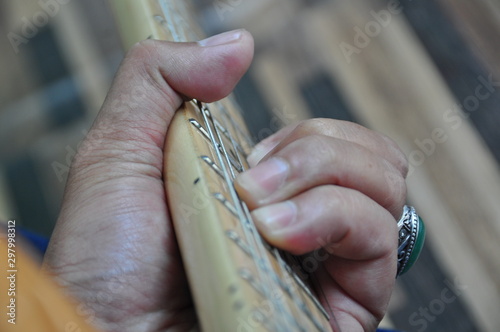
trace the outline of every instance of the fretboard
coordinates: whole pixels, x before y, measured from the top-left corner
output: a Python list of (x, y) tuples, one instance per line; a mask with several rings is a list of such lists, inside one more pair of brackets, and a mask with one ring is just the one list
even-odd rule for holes
[[(310, 277), (302, 269), (300, 260), (271, 246), (262, 239), (253, 222), (247, 206), (239, 198), (233, 184), (235, 177), (248, 168), (246, 156), (253, 145), (236, 103), (230, 97), (214, 103), (205, 104), (195, 100), (185, 103), (175, 116), (169, 129), (165, 147), (165, 165), (164, 174), (169, 206), (200, 323), (203, 331), (331, 331), (329, 315), (306, 284)], [(181, 42), (199, 40), (202, 36), (191, 15), (186, 1), (160, 0), (116, 0), (114, 3), (126, 45), (129, 46), (142, 39), (151, 38)]]

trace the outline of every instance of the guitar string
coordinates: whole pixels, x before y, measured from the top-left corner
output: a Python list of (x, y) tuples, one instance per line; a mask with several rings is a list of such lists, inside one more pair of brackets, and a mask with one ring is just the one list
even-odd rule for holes
[[(290, 291), (293, 287), (291, 286), (287, 277), (287, 272), (284, 267), (284, 263), (280, 257), (275, 255), (276, 260), (277, 259), (281, 274), (283, 278), (288, 285), (282, 286), (280, 287), (290, 296), (291, 296), (297, 308), (302, 309), (303, 302), (300, 300), (300, 304), (295, 292)], [(244, 167), (240, 156), (233, 136), (229, 132), (229, 139), (239, 162), (242, 166), (244, 172)], [(264, 245), (262, 239), (258, 233), (253, 222), (249, 221), (252, 225), (252, 231), (255, 231), (256, 236), (256, 240), (259, 244), (259, 246), (263, 248), (264, 254), (267, 258), (267, 252), (265, 252)], [(275, 273), (271, 273), (271, 277), (273, 278), (275, 283), (279, 285), (282, 280)], [(222, 120), (224, 123), (224, 127), (228, 129), (228, 115), (226, 111), (225, 114), (227, 116), (222, 116)], [(248, 210), (248, 209), (245, 209), (246, 216), (250, 221), (251, 217)], [(303, 316), (300, 314), (299, 318), (303, 323)], [(305, 325), (298, 322), (299, 327)], [(276, 255), (276, 249), (274, 248), (272, 250)], [(234, 181), (235, 176), (233, 172), (232, 176)], [(286, 292), (287, 288), (289, 291)]]
[[(245, 224), (250, 228), (250, 232), (254, 235), (254, 241), (259, 249), (262, 256), (266, 258), (266, 263), (265, 268), (269, 269), (266, 274), (271, 278), (274, 283), (279, 284), (279, 279), (274, 272), (269, 261), (262, 239), (259, 234), (254, 224), (251, 220), (251, 217), (247, 207), (239, 198), (235, 191), (235, 197), (233, 198), (238, 205), (243, 205), (246, 220)], [(225, 116), (221, 116), (224, 123), (224, 127), (219, 124), (215, 126), (221, 128), (226, 135), (230, 142), (237, 157), (238, 161), (242, 167), (242, 171), (244, 171), (244, 166), (240, 156), (233, 136), (224, 128), (228, 128), (227, 122), (227, 118)], [(232, 175), (231, 183), (235, 178), (236, 176), (231, 168), (231, 177)], [(226, 155), (227, 155), (225, 146), (223, 144), (223, 149)], [(292, 310), (287, 306), (287, 311), (291, 312)], [(300, 327), (304, 324), (298, 324), (298, 327)], [(219, 141), (223, 143), (219, 136)]]
[[(277, 249), (274, 249), (272, 254), (280, 265), (281, 274), (287, 278), (279, 279), (274, 272), (271, 275), (280, 286), (294, 301), (296, 308), (300, 309), (303, 313), (315, 326), (319, 331), (323, 331), (321, 325), (305, 303), (302, 301), (304, 297), (309, 298), (324, 316), (328, 320), (328, 315), (324, 309), (307, 287), (283, 259)], [(234, 122), (231, 116), (224, 109), (223, 113), (219, 105), (211, 105), (218, 111), (223, 114), (220, 116), (224, 123), (223, 127), (213, 114), (211, 116), (216, 128), (230, 141), (233, 148), (232, 152), (238, 160), (237, 163), (243, 166), (240, 154), (233, 152), (238, 150), (238, 144), (231, 133), (225, 127), (229, 128), (228, 124), (228, 118), (230, 122)], [(223, 174), (219, 167), (207, 156), (202, 156), (201, 159), (217, 173), (223, 179)], [(213, 195), (228, 209), (229, 209), (234, 216), (238, 217), (237, 213), (230, 203), (226, 200), (222, 194)], [(206, 139), (209, 144), (210, 142), (207, 131), (194, 119), (188, 120), (202, 135)], [(230, 232), (227, 235), (245, 252), (252, 257), (252, 253), (249, 252), (247, 246), (237, 241), (238, 237)], [(292, 278), (300, 288), (296, 289), (290, 284), (292, 282)], [(243, 278), (255, 286), (254, 282), (242, 274)], [(229, 156), (229, 153), (219, 148), (219, 150)], [(231, 164), (239, 170), (240, 167), (235, 166), (232, 159)], [(291, 292), (291, 290), (302, 290), (302, 292)], [(219, 141), (222, 141), (222, 137), (219, 134)], [(282, 281), (285, 280), (288, 286)], [(294, 260), (297, 257), (293, 256)]]
[[(301, 279), (291, 268), (287, 262), (283, 258), (281, 251), (274, 248), (272, 253), (280, 265), (283, 275), (293, 278), (303, 292), (298, 292), (301, 298), (303, 298), (304, 294), (310, 299), (320, 312), (324, 315), (327, 320), (329, 320), (329, 315)], [(214, 103), (222, 114), (221, 118), (223, 119), (224, 127), (227, 128), (232, 127), (234, 132), (244, 136), (242, 140), (250, 141), (250, 140), (239, 127), (227, 110), (226, 106), (220, 100), (219, 102)], [(230, 131), (224, 130), (229, 133), (226, 136), (231, 142), (234, 151), (236, 151), (238, 162), (243, 165), (240, 155), (238, 152), (242, 150), (239, 144), (234, 138)], [(226, 102), (230, 102), (233, 109), (239, 109), (233, 100), (226, 100)], [(297, 261), (298, 257), (289, 255)], [(302, 301), (301, 305), (306, 305)], [(246, 159), (246, 156), (244, 150), (243, 152)], [(306, 314), (311, 315), (310, 311)], [(249, 145), (253, 147), (253, 144)], [(319, 323), (314, 325), (320, 325)]]
[[(293, 299), (296, 308), (298, 308), (313, 324), (319, 331), (323, 330), (322, 324), (318, 322), (317, 318), (310, 309), (308, 305), (304, 302), (304, 298), (309, 299), (312, 303), (327, 320), (329, 320), (329, 316), (315, 297), (300, 279), (283, 259), (278, 249), (268, 250), (275, 258), (278, 263), (281, 270), (281, 274), (285, 277), (281, 279), (274, 274), (271, 275), (281, 287)], [(233, 119), (228, 113), (224, 106), (220, 101), (211, 105), (221, 113), (221, 119), (223, 119), (224, 125), (222, 126), (212, 114), (213, 121), (215, 121), (216, 127), (221, 130), (225, 137), (230, 141), (233, 148), (232, 152), (238, 160), (239, 164), (243, 165), (240, 154), (236, 152), (241, 151), (241, 148), (229, 131), (224, 128), (230, 128), (227, 122), (229, 122), (234, 131), (235, 124)], [(196, 128), (202, 132), (208, 140), (206, 132), (200, 125), (196, 123)], [(197, 121), (191, 120), (192, 123)], [(213, 169), (218, 173), (217, 169)], [(241, 247), (241, 243), (237, 245)], [(302, 290), (302, 292), (298, 292), (298, 290)], [(298, 289), (294, 288), (298, 286)], [(290, 290), (296, 290), (293, 292)]]
[[(222, 168), (226, 180), (226, 184), (229, 185), (230, 180), (228, 174), (225, 164), (222, 158), (221, 152), (217, 143), (214, 138), (210, 123), (208, 122), (208, 118), (206, 113), (201, 106), (200, 108), (201, 112), (204, 118), (205, 125), (208, 131), (211, 135), (210, 136), (213, 146), (214, 144), (214, 149), (219, 159), (219, 163), (221, 164), (220, 168)], [(247, 228), (241, 225), (248, 243), (251, 243), (250, 239), (252, 238)], [(254, 260), (257, 270), (259, 274), (260, 280), (264, 280), (263, 274), (262, 270), (257, 261)], [(252, 257), (258, 257), (257, 253), (251, 249), (256, 247), (249, 245), (249, 247), (252, 251)], [(244, 278), (244, 274), (248, 274), (246, 270), (240, 271), (240, 275)], [(238, 211), (235, 212), (236, 216), (241, 224), (242, 220), (239, 216)], [(266, 295), (270, 294), (270, 290), (266, 288), (263, 293)], [(262, 284), (263, 286), (267, 286), (266, 284)], [(277, 317), (282, 318), (281, 315)], [(245, 278), (248, 279), (250, 282), (250, 278)], [(280, 324), (277, 328), (279, 328)]]
[[(274, 273), (270, 274), (275, 280), (294, 302), (297, 308), (302, 310), (303, 314), (307, 316), (316, 327), (321, 325), (317, 321), (307, 305), (302, 301), (305, 295), (312, 300), (316, 300), (309, 291), (307, 287), (302, 283), (300, 279), (283, 260), (279, 255), (278, 250), (273, 249), (273, 253), (277, 262), (280, 264), (281, 273), (286, 279), (288, 286)], [(248, 247), (234, 231), (228, 230), (225, 234), (238, 245), (246, 254), (255, 259)], [(223, 126), (222, 128), (212, 113), (213, 120), (215, 120), (216, 126), (221, 130), (225, 137), (229, 139), (234, 149), (238, 148), (237, 143), (229, 132)], [(219, 200), (236, 218), (238, 216), (234, 207), (226, 200), (222, 194), (216, 194), (215, 198)], [(201, 159), (216, 172), (219, 177), (224, 178), (221, 170), (208, 156), (202, 156)], [(208, 140), (208, 135), (203, 127), (194, 119), (190, 119), (190, 123)], [(262, 294), (261, 288), (257, 286), (252, 278), (247, 277), (246, 272), (245, 275), (240, 275)], [(294, 289), (290, 282), (290, 278), (297, 283), (295, 286), (303, 290), (297, 295), (290, 291)], [(242, 164), (239, 153), (237, 157), (239, 163)], [(226, 128), (227, 126), (227, 121), (224, 121)]]
[[(285, 283), (284, 287), (288, 290), (288, 294), (293, 300), (297, 308), (302, 311), (302, 312), (313, 324), (319, 331), (323, 331), (323, 330), (316, 320), (310, 313), (306, 305), (303, 300), (302, 295), (295, 290), (297, 290), (291, 282), (290, 278), (292, 278), (288, 273), (285, 267), (285, 263), (282, 258), (280, 254), (278, 253), (278, 249), (274, 248), (273, 247), (272, 251), (275, 257), (282, 272), (283, 277), (282, 279)], [(304, 319), (302, 315), (300, 319)]]
[[(225, 233), (239, 248), (251, 258), (253, 259), (257, 256), (246, 243), (242, 239), (235, 230), (229, 228)], [(238, 213), (231, 203), (225, 198), (223, 194), (217, 192), (213, 193), (213, 197), (219, 201), (235, 218), (238, 218)], [(264, 298), (266, 293), (262, 290), (260, 286), (254, 282), (256, 280), (251, 277), (251, 273), (246, 270), (247, 269), (242, 268), (239, 273), (242, 278), (250, 283), (253, 288), (255, 288)], [(217, 164), (206, 155), (201, 155), (200, 159), (204, 161), (223, 181), (225, 180), (223, 172)], [(207, 132), (195, 119), (192, 118), (188, 121), (193, 125), (212, 148), (209, 136)], [(253, 260), (252, 262), (256, 264)]]
[[(245, 224), (249, 228), (250, 232), (253, 236), (253, 241), (257, 246), (260, 253), (260, 257), (259, 261), (264, 264), (263, 265), (264, 272), (266, 272), (267, 282), (271, 284), (279, 286), (280, 279), (277, 276), (275, 272), (272, 268), (272, 266), (264, 246), (262, 239), (259, 234), (254, 224), (251, 220), (250, 214), (245, 204), (241, 202), (241, 201), (234, 190), (233, 202), (235, 200), (235, 205), (242, 206), (245, 217)], [(288, 302), (285, 302), (284, 311), (283, 313), (287, 316), (290, 323), (299, 327), (301, 331), (305, 331), (301, 326), (295, 319), (291, 312), (292, 311), (288, 305)], [(219, 133), (218, 132), (219, 140), (223, 145), (223, 151), (227, 158), (228, 153), (223, 141), (222, 141)], [(235, 177), (234, 171), (231, 168), (231, 174), (232, 178), (231, 181), (233, 181)], [(221, 125), (216, 122), (216, 128), (224, 130)], [(229, 138), (234, 148), (234, 140), (229, 134)], [(241, 159), (238, 155), (238, 158), (241, 164)], [(285, 292), (285, 288), (281, 287)]]
[[(272, 274), (274, 278), (278, 278), (275, 281), (281, 285), (281, 286), (293, 300), (297, 309), (302, 311), (303, 315), (299, 316), (303, 319), (309, 319), (318, 331), (325, 331), (324, 327), (314, 314), (306, 303), (308, 298), (312, 303), (314, 309), (315, 305), (319, 311), (319, 315), (323, 314), (327, 323), (329, 319), (329, 316), (321, 305), (307, 287), (284, 260), (281, 254), (281, 251), (276, 248), (272, 248), (272, 253), (279, 265), (283, 278), (279, 278), (276, 274)], [(230, 116), (222, 103), (217, 103), (218, 106), (223, 108), (223, 114), (222, 118), (224, 123), (224, 127), (229, 128), (228, 122), (231, 124), (234, 130), (235, 123), (232, 117)], [(229, 133), (227, 136), (233, 147), (233, 151), (240, 151), (238, 148), (239, 146), (232, 135), (230, 131), (225, 131)], [(238, 152), (236, 152), (238, 160), (242, 165), (241, 158)]]
[[(259, 249), (255, 242), (255, 235), (252, 231), (247, 220), (244, 216), (241, 206), (238, 205), (234, 206), (236, 193), (232, 184), (232, 180), (228, 171), (220, 150), (210, 123), (208, 119), (209, 109), (205, 106), (199, 103), (199, 108), (202, 114), (205, 125), (205, 128), (209, 134), (220, 165), (219, 166), (222, 170), (224, 175), (226, 184), (228, 187), (233, 200), (233, 205), (236, 209), (240, 223), (247, 239), (250, 248), (255, 248)], [(266, 295), (270, 295), (273, 288), (269, 289), (269, 285), (271, 284), (268, 273), (263, 273), (261, 263), (266, 264), (266, 263), (261, 252), (257, 253), (254, 250), (253, 254), (258, 258), (257, 264), (257, 269), (261, 281), (267, 280), (262, 285), (267, 288), (265, 290)], [(283, 321), (284, 325), (277, 325), (276, 327), (280, 330), (289, 325), (288, 320), (283, 320), (286, 316), (282, 304), (273, 297), (267, 296), (267, 299), (274, 303), (276, 309), (283, 314), (277, 317)], [(231, 166), (228, 159), (227, 160), (229, 169)], [(222, 146), (222, 141), (218, 143)], [(215, 132), (217, 129), (215, 125)], [(289, 329), (284, 331), (290, 331)]]
[[(302, 311), (305, 315), (319, 331), (324, 331), (324, 329), (309, 309), (304, 301), (303, 292), (298, 292), (297, 286), (306, 286), (302, 284), (294, 285), (290, 279), (297, 283), (299, 282), (293, 277), (297, 277), (284, 261), (278, 249), (273, 247), (272, 247), (270, 251), (277, 261), (282, 277), (281, 279), (274, 274), (272, 275), (278, 278), (274, 281), (279, 284), (284, 280), (285, 285), (280, 286), (287, 291), (287, 294), (291, 297), (298, 309)], [(227, 111), (225, 107), (221, 102), (217, 104), (223, 111), (223, 116), (221, 117), (225, 128), (229, 128), (228, 123), (229, 121), (234, 129), (234, 121)], [(238, 144), (228, 130), (228, 137), (235, 152), (238, 160), (244, 171), (244, 165), (238, 152), (239, 150), (237, 146)], [(259, 234), (259, 242), (263, 242)], [(304, 320), (302, 314), (299, 319)], [(247, 217), (251, 218), (250, 215)], [(234, 180), (234, 173), (233, 178)]]
[[(330, 320), (330, 316), (326, 310), (321, 304), (316, 296), (312, 294), (311, 290), (309, 288), (305, 283), (300, 276), (299, 277), (295, 271), (292, 275), (294, 279), (301, 287), (308, 298), (312, 301), (315, 306), (323, 315), (327, 320)], [(287, 268), (293, 271), (290, 265), (293, 260), (296, 265), (302, 272), (306, 274), (313, 279), (315, 279), (313, 275), (305, 271), (301, 266), (303, 263), (302, 259), (298, 257), (285, 252), (281, 252), (283, 256), (287, 257), (286, 261), (290, 262)]]

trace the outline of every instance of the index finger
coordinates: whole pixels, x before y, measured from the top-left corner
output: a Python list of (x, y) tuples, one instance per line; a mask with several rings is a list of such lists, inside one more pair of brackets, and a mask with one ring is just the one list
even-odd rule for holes
[(380, 133), (373, 131), (355, 123), (346, 121), (322, 118), (308, 120), (286, 127), (257, 144), (248, 158), (250, 166), (254, 166), (266, 159), (271, 152), (275, 153), (291, 143), (303, 137), (311, 135), (322, 135), (340, 139), (358, 144), (389, 161), (405, 177), (408, 171), (408, 163), (405, 155), (394, 141), (388, 137)]

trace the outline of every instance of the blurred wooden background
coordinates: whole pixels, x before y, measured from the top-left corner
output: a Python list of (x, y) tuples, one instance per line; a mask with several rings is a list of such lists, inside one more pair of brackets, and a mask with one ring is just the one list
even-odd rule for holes
[[(411, 167), (408, 178), (409, 202), (417, 207), (427, 226), (427, 243), (421, 258), (411, 272), (399, 279), (385, 326), (392, 325), (406, 331), (500, 331), (500, 105), (500, 3), (495, 0), (380, 1), (302, 0), (197, 0), (196, 4), (200, 21), (209, 34), (239, 27), (247, 28), (256, 39), (256, 57), (251, 70), (240, 83), (236, 93), (255, 139), (261, 139), (285, 124), (310, 117), (329, 117), (355, 121), (390, 136), (400, 144), (407, 154)], [(105, 0), (2, 0), (0, 7), (0, 220), (15, 219), (27, 229), (49, 236), (56, 219), (70, 160), (98, 111), (123, 54), (110, 9)]]

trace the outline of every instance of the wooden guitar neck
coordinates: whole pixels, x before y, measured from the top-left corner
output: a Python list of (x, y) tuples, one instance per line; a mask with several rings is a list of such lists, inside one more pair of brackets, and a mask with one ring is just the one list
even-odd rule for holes
[[(301, 331), (332, 331), (329, 315), (292, 267), (298, 267), (297, 258), (282, 252), (266, 243), (259, 234), (251, 218), (248, 208), (238, 197), (233, 185), (234, 178), (249, 167), (245, 159), (253, 144), (236, 105), (229, 97), (216, 103), (205, 104), (195, 100), (188, 102), (176, 113), (169, 129), (165, 147), (164, 176), (169, 206), (200, 323), (203, 331), (276, 331), (280, 332)], [(115, 0), (113, 4), (126, 48), (138, 41), (150, 38), (182, 42), (202, 39), (202, 35), (190, 15), (187, 1), (161, 0)]]

